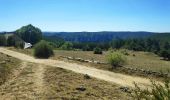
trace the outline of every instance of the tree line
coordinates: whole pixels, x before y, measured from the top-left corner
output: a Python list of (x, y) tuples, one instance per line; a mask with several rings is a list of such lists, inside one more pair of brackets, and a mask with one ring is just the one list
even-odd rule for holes
[(170, 43), (167, 41), (162, 41), (155, 39), (149, 38), (145, 38), (147, 39), (130, 39), (122, 40), (123, 39), (113, 40), (111, 43), (112, 48), (118, 49), (123, 48), (136, 51), (143, 51), (152, 52), (162, 57), (166, 60), (170, 60)]

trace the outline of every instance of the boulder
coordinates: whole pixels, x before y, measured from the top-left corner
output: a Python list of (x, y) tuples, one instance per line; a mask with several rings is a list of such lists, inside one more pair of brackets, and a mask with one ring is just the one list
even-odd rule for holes
[(85, 74), (84, 77), (86, 79), (91, 79), (91, 77), (87, 74)]
[(76, 90), (83, 91), (85, 91), (87, 89), (83, 86), (79, 86), (81, 87), (77, 87)]

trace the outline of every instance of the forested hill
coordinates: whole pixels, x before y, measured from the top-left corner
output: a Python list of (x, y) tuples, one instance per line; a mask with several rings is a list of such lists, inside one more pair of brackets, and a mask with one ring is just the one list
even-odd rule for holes
[(110, 41), (114, 39), (120, 39), (135, 38), (143, 38), (148, 37), (154, 34), (155, 33), (149, 32), (43, 32), (43, 35), (46, 36), (57, 36), (62, 38), (67, 41), (76, 42), (106, 42)]
[(161, 41), (166, 41), (170, 42), (170, 33), (156, 33), (158, 34), (154, 34), (149, 38), (154, 39)]

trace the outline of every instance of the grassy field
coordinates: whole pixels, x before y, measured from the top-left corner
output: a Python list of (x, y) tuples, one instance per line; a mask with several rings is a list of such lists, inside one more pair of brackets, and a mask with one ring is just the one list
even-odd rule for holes
[(14, 70), (18, 68), (20, 64), (20, 61), (14, 58), (8, 56), (0, 53), (0, 85), (4, 83), (5, 81), (6, 83), (6, 80), (10, 79), (14, 73), (12, 72), (16, 72)]
[[(170, 70), (170, 61), (165, 61), (160, 59), (163, 59), (161, 58), (156, 55), (152, 53), (146, 52), (140, 52), (128, 51), (129, 55), (125, 57), (127, 57), (127, 62), (124, 66), (124, 67), (128, 67), (144, 69), (148, 70), (157, 71), (168, 72), (166, 71)], [(94, 52), (82, 51), (62, 51), (56, 50), (55, 53), (55, 58), (59, 57), (60, 55), (65, 56), (76, 57), (86, 59), (93, 60), (91, 59), (103, 62), (107, 62), (106, 59), (106, 54), (107, 56), (108, 52), (106, 52), (105, 51), (103, 55), (97, 55), (92, 53)]]
[[(104, 81), (98, 80), (94, 78), (88, 79), (84, 78), (84, 75), (75, 73), (70, 71), (65, 70), (60, 68), (50, 67), (48, 67), (45, 72), (45, 83), (47, 87), (48, 95), (47, 94), (47, 99), (53, 99), (72, 100), (126, 100), (131, 98), (125, 93), (120, 90), (118, 86), (115, 85)], [(82, 87), (86, 89), (83, 91), (76, 89), (79, 88)]]
[[(152, 53), (146, 52), (140, 52), (132, 51), (128, 51), (129, 55), (125, 57), (127, 58), (127, 63), (123, 66), (125, 67), (138, 68), (142, 69), (155, 71), (160, 72), (160, 71), (164, 72), (168, 72), (170, 69), (170, 61), (167, 61), (161, 60), (162, 58)], [(109, 52), (105, 52), (101, 55), (93, 54), (93, 52), (91, 51), (69, 51), (59, 50), (55, 50), (55, 56), (51, 58), (54, 59), (59, 59), (60, 56), (68, 56), (72, 57), (85, 59), (99, 61), (103, 62), (107, 62), (106, 60), (106, 56), (108, 53)], [(12, 48), (9, 49), (25, 53), (26, 54), (32, 55), (33, 54), (33, 50), (31, 49), (26, 50), (18, 49), (20, 50)], [(105, 66), (107, 67), (106, 70), (110, 66)], [(104, 69), (106, 68), (102, 68), (103, 69)], [(102, 67), (98, 67), (100, 68)]]

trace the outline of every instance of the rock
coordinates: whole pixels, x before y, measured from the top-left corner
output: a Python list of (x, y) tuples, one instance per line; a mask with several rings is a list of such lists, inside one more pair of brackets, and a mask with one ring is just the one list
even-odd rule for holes
[(12, 57), (9, 55), (7, 55), (7, 57)]
[(168, 76), (168, 73), (164, 73), (164, 76)]
[(93, 61), (88, 60), (90, 61), (87, 62), (92, 63)]
[(0, 64), (6, 64), (6, 61), (2, 61), (1, 63), (0, 61)]
[(84, 62), (89, 62), (89, 60), (84, 60)]
[(151, 71), (149, 70), (146, 71), (147, 74), (151, 74)]
[(141, 69), (142, 73), (144, 70), (145, 69)]
[(6, 62), (10, 62), (10, 59), (5, 59)]
[(167, 77), (170, 77), (170, 74), (168, 74)]
[(77, 60), (81, 60), (81, 58), (74, 58)]
[(130, 89), (127, 87), (120, 87), (119, 89), (124, 92), (130, 92)]
[(96, 61), (92, 61), (96, 64), (100, 63), (97, 61)]
[(76, 90), (83, 91), (87, 90), (86, 89), (85, 87), (81, 86), (79, 87), (77, 87)]
[(86, 79), (91, 79), (91, 77), (87, 74), (85, 74), (84, 77)]
[(102, 64), (107, 64), (109, 63), (101, 62), (99, 63)]
[(83, 62), (84, 60), (80, 58), (76, 58), (77, 61), (79, 61)]
[(155, 75), (158, 73), (154, 71), (153, 72), (152, 70), (152, 74)]

